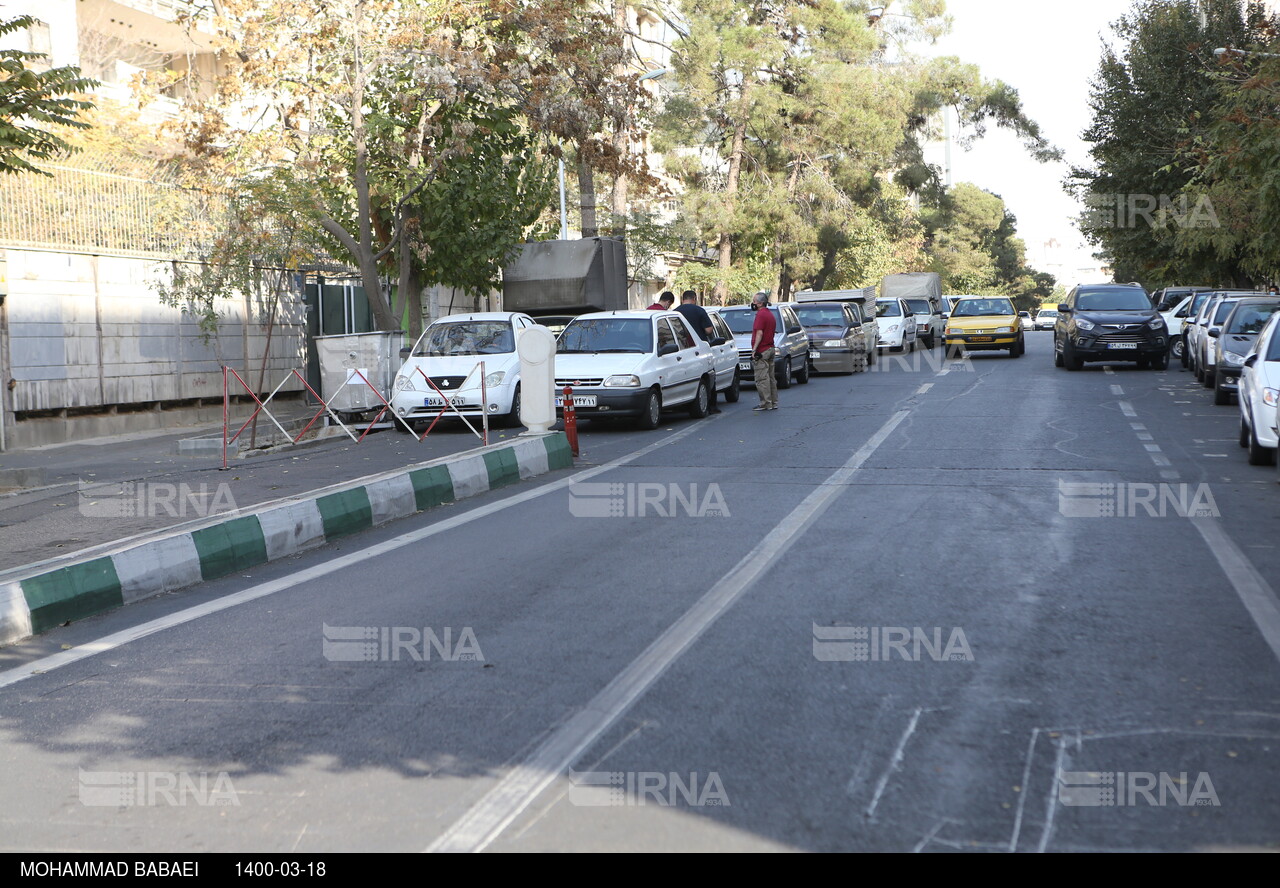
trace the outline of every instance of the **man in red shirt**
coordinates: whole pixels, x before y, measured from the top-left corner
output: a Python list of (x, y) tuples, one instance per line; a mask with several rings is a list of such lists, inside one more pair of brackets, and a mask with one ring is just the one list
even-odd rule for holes
[(778, 406), (777, 383), (774, 366), (776, 351), (774, 347), (776, 323), (772, 313), (768, 307), (768, 293), (762, 291), (753, 298), (752, 307), (755, 314), (752, 337), (753, 369), (757, 392), (760, 400), (758, 406), (752, 409), (756, 411), (776, 410)]
[(666, 291), (659, 297), (658, 301), (648, 307), (648, 310), (665, 311), (671, 310), (675, 300), (674, 294), (670, 291)]

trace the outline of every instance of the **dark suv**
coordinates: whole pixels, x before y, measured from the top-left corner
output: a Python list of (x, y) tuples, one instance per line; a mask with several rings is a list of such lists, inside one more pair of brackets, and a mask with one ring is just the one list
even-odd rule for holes
[(1171, 340), (1166, 325), (1144, 288), (1138, 285), (1099, 284), (1077, 286), (1058, 307), (1059, 315), (1054, 328), (1054, 346), (1055, 366), (1079, 371), (1087, 361), (1136, 362), (1139, 369), (1167, 370)]

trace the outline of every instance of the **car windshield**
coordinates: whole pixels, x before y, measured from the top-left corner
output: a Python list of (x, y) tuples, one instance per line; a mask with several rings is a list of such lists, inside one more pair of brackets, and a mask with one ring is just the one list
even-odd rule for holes
[(800, 307), (795, 310), (803, 326), (807, 328), (842, 328), (846, 326), (845, 313), (838, 307)]
[(1230, 318), (1230, 322), (1226, 332), (1230, 334), (1243, 335), (1256, 335), (1260, 333), (1272, 315), (1280, 310), (1280, 301), (1277, 302), (1239, 305)]
[(914, 299), (906, 301), (914, 313), (927, 315), (932, 313), (932, 308), (928, 300), (919, 300)]
[(466, 321), (462, 322), (440, 322), (430, 327), (415, 353), (415, 357), (443, 357), (489, 355), (510, 353), (514, 351), (514, 335), (511, 324), (505, 321)]
[(1152, 305), (1145, 291), (1127, 287), (1084, 291), (1077, 294), (1076, 309), (1082, 311), (1151, 311)]
[(1213, 321), (1213, 325), (1220, 325), (1224, 323), (1236, 306), (1236, 302), (1224, 300), (1217, 307)]
[(1037, 315), (1037, 317), (1056, 317), (1058, 313), (1056, 310), (1041, 310)]
[(902, 312), (899, 303), (895, 300), (889, 301), (877, 302), (877, 317), (902, 317)]
[(558, 354), (584, 353), (647, 353), (652, 351), (652, 324), (650, 319), (622, 318), (610, 317), (606, 318), (576, 319), (567, 326), (559, 337)]
[[(753, 331), (755, 316), (755, 312), (748, 310), (741, 310), (725, 311), (720, 314), (728, 324), (732, 332), (736, 334), (749, 334)], [(769, 309), (773, 314), (777, 326), (781, 327), (778, 309), (774, 307)]]
[(952, 314), (954, 318), (993, 316), (1008, 316), (1016, 313), (1009, 299), (995, 298), (993, 299), (979, 299), (963, 300), (957, 304)]

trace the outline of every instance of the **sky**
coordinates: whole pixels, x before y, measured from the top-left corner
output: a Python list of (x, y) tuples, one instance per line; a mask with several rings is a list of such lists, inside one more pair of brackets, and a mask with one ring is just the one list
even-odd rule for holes
[[(1109, 25), (1130, 7), (1129, 0), (1073, 0), (1067, 4), (1051, 0), (947, 0), (948, 11), (954, 18), (953, 32), (924, 52), (931, 55), (954, 56), (979, 65), (985, 77), (1004, 81), (1018, 90), (1028, 116), (1039, 123), (1046, 137), (1067, 155), (1064, 163), (1042, 164), (1032, 160), (1014, 135), (992, 129), (968, 151), (952, 148), (953, 182), (971, 182), (1002, 197), (1018, 221), (1019, 233), (1026, 243), (1029, 265), (1058, 275), (1063, 285), (1099, 280), (1103, 276), (1081, 269), (1097, 269), (1100, 264), (1073, 224), (1082, 209), (1061, 187), (1071, 165), (1087, 163), (1087, 146), (1079, 137), (1090, 122), (1089, 85), (1099, 62), (1103, 36), (1111, 34)], [(928, 160), (941, 166), (944, 154), (941, 144), (930, 147)], [(1045, 244), (1053, 239), (1063, 246), (1060, 251), (1046, 251)]]

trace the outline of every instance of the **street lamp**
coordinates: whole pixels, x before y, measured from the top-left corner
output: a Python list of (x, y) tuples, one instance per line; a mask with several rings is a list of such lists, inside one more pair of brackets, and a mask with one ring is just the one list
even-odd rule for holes
[(1213, 54), (1216, 58), (1220, 58), (1228, 53), (1244, 56), (1256, 56), (1268, 58), (1280, 58), (1280, 54), (1243, 50), (1232, 48), (1227, 48), (1217, 48), (1213, 50)]

